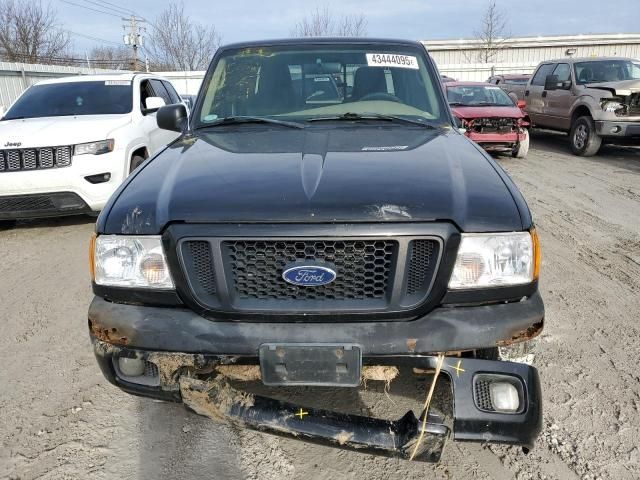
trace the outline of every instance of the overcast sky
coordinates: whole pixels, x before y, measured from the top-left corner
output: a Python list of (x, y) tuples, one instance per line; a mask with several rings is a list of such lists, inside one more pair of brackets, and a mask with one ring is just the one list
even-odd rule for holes
[[(311, 10), (327, 5), (334, 14), (364, 14), (368, 21), (368, 36), (415, 39), (455, 39), (472, 37), (489, 0), (329, 0), (316, 2), (305, 0), (185, 0), (186, 12), (199, 22), (214, 25), (220, 33), (224, 43), (256, 39), (289, 37), (295, 24)], [(640, 0), (498, 0), (498, 5), (508, 17), (511, 36), (527, 36), (590, 33), (627, 33), (640, 31), (638, 9)], [(58, 19), (63, 27), (78, 34), (87, 35), (118, 44), (122, 42), (122, 22), (110, 4), (132, 9), (142, 16), (151, 20), (169, 4), (170, 0), (65, 0), (91, 8), (100, 9), (112, 14), (100, 13), (67, 3), (63, 0), (51, 0), (51, 5), (58, 11)], [(77, 53), (83, 53), (96, 45), (109, 43), (91, 40), (75, 34), (72, 39)]]

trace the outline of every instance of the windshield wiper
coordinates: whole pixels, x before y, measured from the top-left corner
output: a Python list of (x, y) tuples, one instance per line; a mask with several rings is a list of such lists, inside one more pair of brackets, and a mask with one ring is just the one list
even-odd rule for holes
[(393, 115), (389, 115), (374, 113), (367, 113), (361, 114), (350, 112), (348, 112), (341, 115), (322, 117), (311, 118), (307, 120), (308, 122), (325, 121), (336, 121), (371, 120), (373, 119), (378, 120), (393, 121), (416, 125), (431, 129), (435, 129), (437, 127), (419, 120), (415, 120)]
[(229, 125), (251, 123), (258, 123), (273, 124), (283, 126), (290, 128), (302, 129), (305, 128), (303, 124), (265, 117), (247, 116), (228, 116), (197, 127), (196, 129), (207, 128), (222, 125)]

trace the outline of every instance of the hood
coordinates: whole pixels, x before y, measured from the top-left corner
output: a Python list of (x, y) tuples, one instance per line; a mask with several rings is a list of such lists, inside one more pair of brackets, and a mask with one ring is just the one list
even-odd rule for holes
[(505, 231), (522, 230), (523, 224), (505, 174), (469, 140), (451, 129), (428, 130), (403, 126), (326, 128), (312, 127), (303, 130), (251, 126), (218, 127), (175, 142), (129, 179), (112, 198), (99, 220), (98, 233), (157, 234), (170, 222), (225, 223), (300, 223), (405, 222), (451, 221), (464, 231)]
[(628, 96), (634, 93), (640, 92), (640, 80), (623, 80), (625, 81), (609, 82), (591, 83), (586, 85), (586, 87), (594, 89), (598, 89), (608, 91), (614, 95), (621, 96)]
[(73, 116), (31, 118), (0, 121), (0, 149), (9, 148), (32, 148), (63, 145), (70, 145), (106, 139), (112, 131), (129, 123), (131, 115), (107, 115)]
[(489, 118), (497, 117), (502, 118), (525, 118), (523, 113), (517, 106), (476, 106), (471, 107), (469, 106), (452, 106), (451, 109), (453, 113), (457, 118), (462, 119)]

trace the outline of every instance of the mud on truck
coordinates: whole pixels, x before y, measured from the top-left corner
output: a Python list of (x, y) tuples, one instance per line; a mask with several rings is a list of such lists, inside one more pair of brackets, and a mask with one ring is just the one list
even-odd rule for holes
[[(425, 461), (438, 461), (446, 439), (510, 444), (531, 448), (542, 426), (541, 388), (537, 370), (526, 363), (503, 361), (509, 350), (536, 336), (543, 327), (544, 309), (538, 286), (540, 250), (530, 211), (516, 186), (490, 156), (458, 131), (445, 97), (437, 69), (422, 45), (412, 42), (368, 39), (308, 39), (233, 44), (217, 50), (189, 118), (183, 105), (166, 105), (156, 113), (159, 127), (181, 133), (178, 139), (141, 165), (114, 194), (99, 217), (90, 249), (94, 297), (88, 312), (88, 326), (97, 361), (106, 379), (127, 393), (182, 403), (198, 414), (248, 428), (334, 446)], [(424, 391), (415, 397), (420, 409), (387, 420), (335, 408), (331, 401), (311, 406), (286, 395), (301, 386), (308, 391), (332, 387), (330, 399), (362, 387), (363, 379), (395, 381), (405, 375), (424, 375)], [(446, 385), (448, 413), (430, 407), (435, 385)]]

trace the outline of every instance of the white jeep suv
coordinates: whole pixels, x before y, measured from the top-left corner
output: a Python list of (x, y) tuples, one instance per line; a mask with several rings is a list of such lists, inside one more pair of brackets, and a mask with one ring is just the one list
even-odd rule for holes
[(157, 128), (155, 113), (160, 106), (182, 102), (172, 85), (165, 79), (151, 74), (125, 74), (77, 76), (44, 81), (28, 88), (12, 105), (0, 121), (0, 220), (99, 212), (110, 196), (128, 174), (150, 156), (175, 139), (180, 134)]

